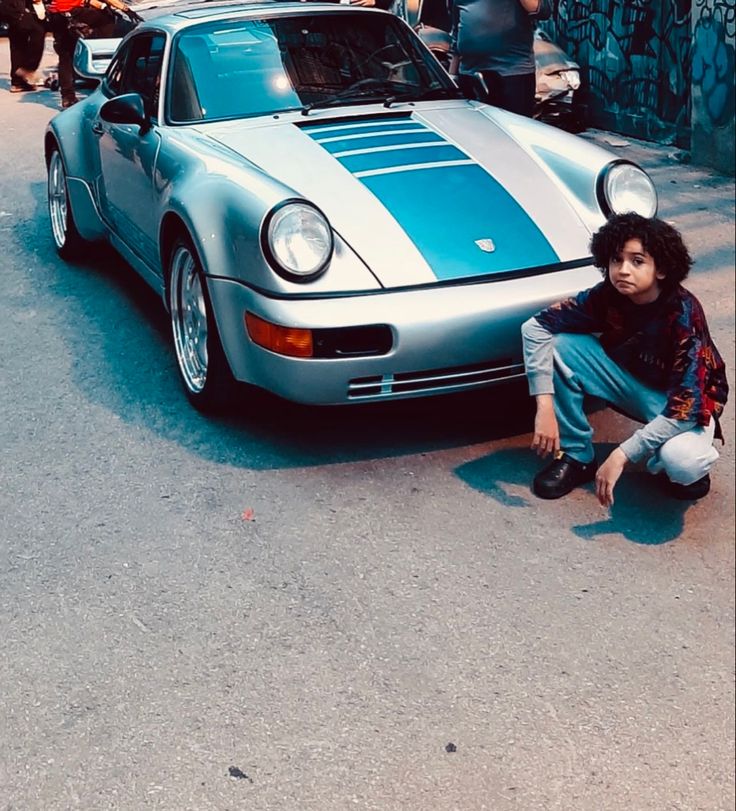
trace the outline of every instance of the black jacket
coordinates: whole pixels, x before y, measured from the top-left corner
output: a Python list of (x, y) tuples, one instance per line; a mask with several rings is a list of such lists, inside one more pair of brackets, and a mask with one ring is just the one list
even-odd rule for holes
[(0, 0), (0, 19), (10, 23), (17, 22), (26, 14), (34, 12), (28, 6), (25, 0)]

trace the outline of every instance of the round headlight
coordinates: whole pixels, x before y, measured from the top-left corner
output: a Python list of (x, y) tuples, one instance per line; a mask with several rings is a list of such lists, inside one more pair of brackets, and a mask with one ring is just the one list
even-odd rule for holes
[(277, 270), (283, 271), (287, 277), (297, 280), (304, 280), (312, 278), (324, 270), (332, 255), (333, 249), (333, 240), (331, 228), (324, 216), (314, 207), (306, 203), (296, 201), (289, 202), (274, 210), (268, 219), (266, 229), (266, 243)]
[(647, 174), (636, 165), (626, 162), (619, 162), (608, 165), (601, 178), (602, 198), (601, 203), (606, 215), (633, 212), (648, 218), (655, 216), (657, 212), (658, 202), (656, 190), (653, 183)]

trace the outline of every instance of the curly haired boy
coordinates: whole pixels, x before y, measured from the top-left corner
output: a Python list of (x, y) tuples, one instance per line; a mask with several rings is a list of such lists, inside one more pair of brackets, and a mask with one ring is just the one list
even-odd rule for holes
[[(714, 437), (722, 440), (718, 419), (727, 400), (728, 388), (723, 361), (712, 341), (701, 304), (682, 284), (693, 262), (679, 232), (665, 221), (632, 213), (614, 216), (592, 236), (591, 249), (596, 266), (603, 270), (603, 282), (536, 314), (522, 326), (525, 362), (530, 391), (537, 403), (532, 448), (541, 456), (554, 455), (552, 460), (534, 479), (533, 490), (540, 498), (559, 499), (581, 484), (594, 480), (598, 499), (603, 506), (614, 505), (614, 489), (627, 463), (647, 460), (647, 470), (654, 474), (664, 472), (670, 493), (680, 499), (700, 499), (710, 491), (710, 469), (719, 455), (713, 444)], [(593, 432), (582, 407), (587, 396), (598, 398), (643, 424), (597, 467), (592, 440)]]

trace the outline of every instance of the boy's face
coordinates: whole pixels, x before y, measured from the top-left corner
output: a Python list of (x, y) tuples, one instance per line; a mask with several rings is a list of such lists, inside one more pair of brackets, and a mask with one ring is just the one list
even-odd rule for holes
[(657, 271), (653, 257), (645, 251), (639, 239), (630, 239), (624, 245), (620, 255), (612, 257), (609, 266), (609, 279), (616, 290), (637, 304), (646, 304), (655, 301), (658, 297), (661, 290), (660, 282), (666, 275)]

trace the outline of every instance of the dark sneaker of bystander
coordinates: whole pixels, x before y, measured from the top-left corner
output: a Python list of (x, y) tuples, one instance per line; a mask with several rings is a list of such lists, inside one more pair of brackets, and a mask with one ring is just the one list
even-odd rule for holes
[(19, 78), (16, 78), (12, 80), (10, 88), (10, 92), (13, 93), (32, 92), (36, 90), (35, 86)]
[(694, 482), (688, 485), (679, 484), (668, 479), (666, 485), (670, 495), (679, 500), (697, 500), (705, 496), (709, 493), (711, 483), (709, 474), (706, 475)]
[(594, 480), (597, 468), (595, 460), (588, 463), (581, 463), (561, 451), (545, 468), (536, 475), (533, 482), (533, 492), (539, 497), (545, 499), (556, 499), (566, 495), (578, 486)]

